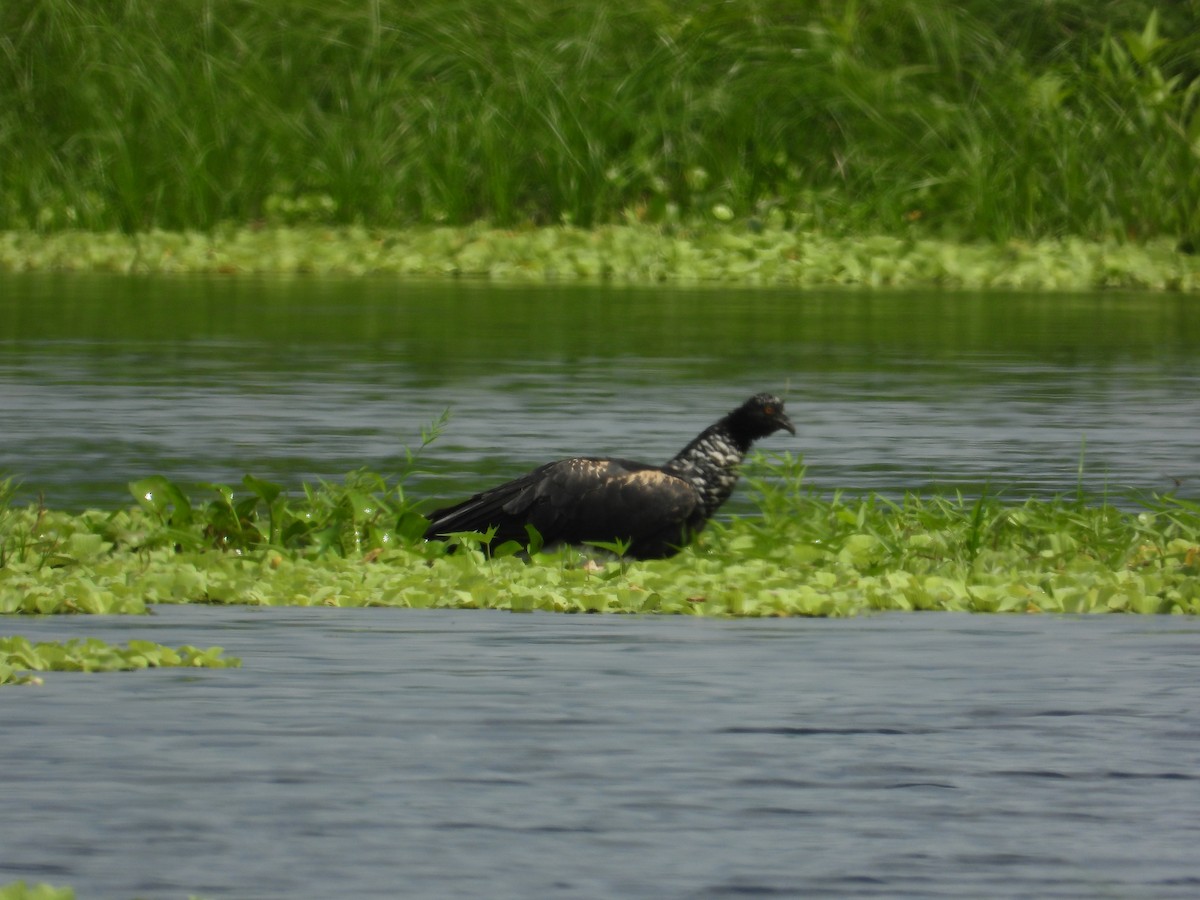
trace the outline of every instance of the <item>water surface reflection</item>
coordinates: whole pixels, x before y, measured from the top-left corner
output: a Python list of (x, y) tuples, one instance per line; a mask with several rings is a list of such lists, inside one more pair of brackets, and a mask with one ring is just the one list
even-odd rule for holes
[(366, 467), (394, 472), (422, 428), (448, 407), (454, 419), (424, 461), (434, 495), (458, 492), (560, 455), (609, 452), (653, 461), (667, 458), (715, 417), (761, 388), (785, 392), (801, 435), (774, 447), (804, 454), (812, 483), (824, 490), (904, 492), (939, 487), (1001, 490), (1010, 495), (1073, 492), (1081, 485), (1091, 493), (1174, 490), (1197, 497), (1200, 471), (1195, 425), (1200, 416), (1200, 329), (1183, 298), (1121, 295), (988, 295), (545, 287), (523, 288), (365, 280), (266, 280), (9, 276), (0, 285), (0, 471), (15, 474), (55, 505), (124, 502), (126, 481), (157, 471), (182, 481), (236, 481), (246, 471), (292, 484)]

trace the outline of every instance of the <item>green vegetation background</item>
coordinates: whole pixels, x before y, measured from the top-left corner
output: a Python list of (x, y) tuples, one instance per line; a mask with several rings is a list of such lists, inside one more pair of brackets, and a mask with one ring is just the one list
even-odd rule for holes
[(652, 0), (648, 2), (327, 0), (212, 0), (181, 4), (142, 0), (6, 0), (0, 17), (0, 230), (210, 230), (223, 225), (354, 225), (385, 228), (430, 224), (601, 224), (729, 218), (829, 233), (922, 234), (961, 240), (1078, 236), (1093, 240), (1167, 238), (1189, 250), (1200, 234), (1200, 3), (1127, 0), (959, 0)]

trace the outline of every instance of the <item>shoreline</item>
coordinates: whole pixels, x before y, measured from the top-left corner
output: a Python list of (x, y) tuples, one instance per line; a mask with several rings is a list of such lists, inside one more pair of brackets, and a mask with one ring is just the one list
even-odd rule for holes
[(665, 226), (630, 224), (587, 229), (565, 226), (505, 230), (487, 225), (378, 229), (359, 226), (246, 226), (218, 228), (211, 232), (0, 232), (0, 272), (64, 272), (305, 276), (311, 275), (478, 279), (496, 283), (580, 283), (899, 288), (1058, 291), (1125, 289), (1186, 293), (1200, 291), (1200, 256), (1180, 253), (1174, 241), (1161, 239), (1140, 244), (1094, 241), (1073, 237), (999, 243), (960, 242), (916, 236), (868, 235), (837, 236), (766, 226), (753, 222)]

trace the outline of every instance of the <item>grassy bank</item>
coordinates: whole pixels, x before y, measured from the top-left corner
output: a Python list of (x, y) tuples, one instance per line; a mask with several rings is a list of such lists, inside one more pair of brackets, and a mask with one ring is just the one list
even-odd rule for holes
[(224, 225), (409, 227), (415, 225), (595, 225), (779, 219), (781, 229), (800, 233), (1001, 242), (1078, 236), (1090, 240), (1162, 240), (1194, 247), (1200, 231), (1200, 16), (1196, 3), (1058, 2), (979, 0), (950, 4), (890, 0), (607, 3), (523, 0), (500, 4), (461, 0), (414, 4), (391, 0), (280, 4), (263, 0), (209, 0), (195, 4), (77, 0), (9, 0), (0, 14), (0, 231), (210, 231)]
[(71, 515), (34, 507), (7, 509), (0, 524), (0, 613), (141, 613), (154, 603), (492, 608), (516, 611), (638, 612), (727, 616), (852, 615), (878, 610), (951, 610), (989, 612), (1073, 612), (1200, 613), (1200, 505), (1163, 498), (1134, 511), (1072, 499), (1010, 503), (998, 498), (908, 497), (898, 503), (875, 496), (819, 498), (802, 488), (802, 466), (786, 455), (773, 462), (755, 460), (749, 486), (757, 514), (716, 524), (685, 552), (662, 562), (586, 564), (576, 550), (520, 558), (512, 547), (471, 540), (455, 554), (419, 539), (425, 523), (398, 488), (369, 473), (358, 473), (343, 485), (308, 488), (303, 496), (288, 496), (279, 486), (249, 478), (240, 486), (203, 486), (195, 500), (167, 479), (151, 478), (130, 486), (140, 502), (129, 509)]

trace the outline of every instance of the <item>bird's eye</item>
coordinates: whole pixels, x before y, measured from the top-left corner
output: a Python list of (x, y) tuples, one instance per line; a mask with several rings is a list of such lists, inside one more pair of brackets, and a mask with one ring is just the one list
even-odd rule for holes
[(777, 411), (775, 407), (770, 405), (766, 405), (763, 409), (764, 414), (768, 416), (774, 416)]

